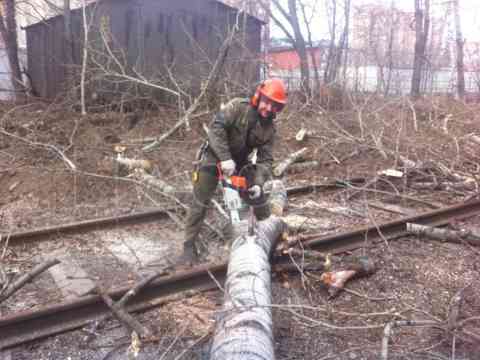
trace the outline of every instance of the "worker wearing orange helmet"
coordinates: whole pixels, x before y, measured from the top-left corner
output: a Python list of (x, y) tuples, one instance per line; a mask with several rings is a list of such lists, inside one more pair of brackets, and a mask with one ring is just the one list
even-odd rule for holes
[[(250, 99), (236, 98), (221, 107), (209, 127), (207, 140), (202, 146), (198, 152), (193, 175), (193, 200), (188, 213), (186, 223), (183, 259), (187, 261), (198, 261), (198, 237), (208, 208), (216, 190), (220, 171), (226, 176), (230, 176), (236, 173), (246, 176), (250, 187), (248, 191), (250, 200), (255, 204), (254, 209), (257, 219), (262, 220), (270, 215), (270, 209), (264, 198), (263, 185), (270, 176), (273, 162), (273, 147), (275, 136), (275, 127), (274, 120), (276, 116), (284, 107), (287, 101), (286, 89), (283, 80), (272, 78), (264, 81), (257, 87), (254, 94)], [(257, 148), (257, 158), (255, 166), (249, 163), (249, 156)]]

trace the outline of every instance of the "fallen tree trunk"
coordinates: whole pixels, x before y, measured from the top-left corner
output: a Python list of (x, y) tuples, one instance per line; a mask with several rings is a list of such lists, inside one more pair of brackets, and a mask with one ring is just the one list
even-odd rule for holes
[(133, 159), (122, 157), (114, 157), (113, 160), (117, 162), (120, 166), (124, 167), (127, 173), (131, 172), (133, 170), (138, 169), (142, 169), (146, 171), (147, 173), (151, 173), (153, 169), (153, 166), (151, 161), (150, 160), (142, 159)]
[(309, 130), (303, 127), (297, 132), (297, 133), (295, 136), (295, 140), (298, 142), (302, 142), (308, 139), (308, 138), (316, 135), (315, 131)]
[(134, 177), (138, 180), (147, 185), (155, 188), (159, 191), (165, 193), (170, 194), (175, 192), (175, 188), (159, 178), (149, 174), (144, 170), (140, 168), (136, 168), (134, 173)]
[(267, 182), (264, 186), (264, 191), (270, 194), (268, 200), (270, 203), (271, 214), (279, 217), (283, 216), (283, 212), (287, 206), (288, 199), (287, 198), (287, 190), (281, 180), (273, 180)]
[(408, 223), (406, 225), (407, 231), (413, 234), (418, 235), (423, 235), (429, 238), (446, 242), (462, 243), (466, 242), (472, 245), (480, 246), (480, 235), (475, 234), (468, 230), (464, 230), (456, 231), (428, 226), (418, 224)]
[(210, 353), (210, 360), (261, 359), (275, 359), (272, 327), (273, 329), (271, 310), (271, 272), (270, 257), (272, 250), (285, 229), (283, 221), (279, 217), (273, 216), (266, 220), (259, 222), (254, 236), (241, 235), (233, 242), (229, 263), (225, 288), (225, 298), (223, 308), (218, 318), (216, 330)]
[(298, 151), (293, 153), (290, 155), (285, 159), (278, 164), (273, 170), (273, 175), (277, 177), (278, 177), (282, 176), (289, 166), (297, 161), (304, 155), (307, 150), (306, 146)]
[(320, 279), (324, 285), (328, 286), (329, 297), (332, 298), (336, 296), (340, 291), (344, 289), (346, 283), (351, 279), (361, 277), (368, 276), (372, 274), (376, 271), (376, 266), (374, 262), (367, 257), (360, 257), (354, 259), (352, 263), (347, 266), (342, 270), (338, 270), (334, 271), (326, 272), (321, 275)]
[[(269, 360), (275, 358), (274, 351), (272, 315), (271, 314), (271, 269), (270, 258), (276, 246), (278, 240), (286, 230), (286, 226), (280, 217), (273, 215), (265, 220), (258, 222), (253, 235), (248, 235), (248, 228), (247, 221), (243, 221), (238, 225), (234, 226), (234, 233), (236, 237), (232, 245), (225, 287), (225, 295), (223, 308), (218, 316), (216, 329), (210, 352), (210, 360), (261, 359)], [(279, 186), (272, 186), (272, 194), (276, 191), (285, 191)], [(286, 196), (273, 196), (273, 198), (286, 198)]]

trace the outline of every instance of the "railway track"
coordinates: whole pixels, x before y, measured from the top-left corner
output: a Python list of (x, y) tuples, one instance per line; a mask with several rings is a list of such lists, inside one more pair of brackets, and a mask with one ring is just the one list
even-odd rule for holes
[[(51, 305), (35, 311), (25, 311), (0, 318), (0, 350), (30, 341), (81, 327), (109, 313), (101, 298), (96, 295), (90, 295), (78, 300)], [(314, 238), (306, 243), (307, 247), (324, 252), (339, 253), (357, 248), (366, 244), (372, 244), (380, 240), (395, 238), (406, 234), (406, 223), (410, 222), (434, 226), (444, 225), (454, 220), (467, 218), (480, 212), (480, 200), (476, 200), (417, 215), (403, 218), (376, 226), (360, 228), (354, 231), (333, 235)], [(140, 311), (167, 302), (169, 296), (188, 291), (199, 292), (216, 288), (216, 281), (223, 282), (227, 268), (227, 263), (216, 265), (204, 265), (190, 270), (160, 278), (153, 282), (131, 301), (128, 307), (128, 311)], [(122, 288), (109, 293), (113, 299), (118, 299), (130, 289)], [(31, 239), (45, 235), (48, 231), (30, 232), (26, 239)], [(93, 223), (85, 223), (79, 228), (84, 229)], [(22, 237), (18, 234), (15, 241), (21, 241)]]
[[(132, 224), (153, 221), (162, 218), (167, 218), (169, 212), (183, 210), (178, 207), (177, 208), (159, 209), (118, 216), (101, 218), (77, 222), (56, 226), (47, 227), (26, 231), (11, 233), (6, 233), (0, 234), (0, 238), (8, 238), (10, 244), (15, 244), (28, 241), (36, 241), (51, 235), (88, 231), (93, 229), (126, 224)], [(353, 178), (345, 181), (337, 181), (315, 184), (311, 184), (304, 186), (299, 186), (287, 188), (287, 196), (297, 195), (331, 189), (341, 188), (345, 187), (345, 183), (349, 183), (360, 184), (364, 182), (364, 178)]]

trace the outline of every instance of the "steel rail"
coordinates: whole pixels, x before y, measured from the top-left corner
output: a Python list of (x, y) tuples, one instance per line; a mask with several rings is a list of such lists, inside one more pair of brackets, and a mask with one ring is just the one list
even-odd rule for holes
[[(37, 240), (44, 237), (58, 234), (71, 233), (85, 231), (96, 228), (143, 222), (153, 221), (157, 219), (167, 217), (169, 211), (177, 211), (183, 209), (174, 207), (166, 209), (158, 209), (111, 217), (106, 217), (76, 222), (55, 226), (40, 228), (31, 230), (12, 233), (6, 233), (0, 234), (0, 239), (8, 238), (10, 246), (21, 242)], [(287, 195), (295, 195), (308, 193), (323, 190), (332, 189), (344, 186), (342, 181), (334, 181), (336, 182), (323, 183), (287, 188)], [(348, 180), (349, 183), (358, 183), (362, 182), (361, 177)]]
[[(81, 327), (109, 312), (100, 297), (95, 295), (76, 301), (49, 306), (35, 311), (27, 311), (0, 318), (0, 349), (6, 348), (37, 339)], [(354, 231), (319, 238), (306, 243), (308, 247), (325, 252), (339, 253), (357, 248), (363, 244), (375, 242), (383, 238), (394, 238), (406, 234), (406, 223), (411, 222), (434, 226), (444, 225), (454, 219), (462, 219), (480, 213), (480, 200), (476, 200), (425, 213), (370, 227), (364, 227)], [(161, 304), (163, 299), (167, 296), (189, 290), (201, 291), (216, 288), (217, 282), (224, 283), (227, 267), (227, 263), (216, 265), (205, 265), (186, 272), (174, 274), (157, 280), (144, 289), (141, 293), (131, 300), (128, 311), (137, 311)], [(113, 299), (119, 299), (129, 288), (123, 288), (110, 293)]]
[[(0, 318), (0, 350), (34, 340), (82, 327), (90, 322), (110, 313), (109, 309), (104, 303), (101, 297), (97, 295), (90, 295), (74, 301), (65, 302), (30, 311), (25, 311)], [(165, 302), (165, 298), (189, 290), (194, 290), (198, 292), (209, 290), (218, 287), (213, 279), (221, 283), (225, 280), (226, 263), (218, 265), (202, 266), (189, 271), (178, 273), (160, 278), (150, 284), (131, 300), (127, 308), (128, 312), (142, 311)], [(130, 288), (124, 287), (108, 293), (115, 301), (120, 299)]]
[(307, 241), (304, 245), (313, 249), (325, 252), (333, 250), (340, 252), (348, 250), (363, 243), (370, 244), (386, 239), (392, 239), (407, 234), (406, 223), (414, 223), (432, 226), (441, 226), (446, 225), (453, 220), (463, 219), (471, 216), (480, 213), (480, 200), (475, 200), (423, 213), (423, 214), (409, 216), (375, 226), (366, 226), (353, 231), (325, 236), (321, 236), (317, 239)]
[(10, 246), (19, 242), (32, 241), (37, 240), (43, 237), (52, 235), (85, 231), (96, 228), (112, 226), (129, 223), (145, 221), (152, 221), (159, 218), (164, 218), (168, 216), (168, 212), (178, 210), (177, 208), (171, 208), (169, 209), (158, 209), (111, 217), (106, 217), (65, 224), (57, 226), (45, 227), (31, 230), (12, 233), (6, 233), (0, 234), (0, 238), (8, 238)]

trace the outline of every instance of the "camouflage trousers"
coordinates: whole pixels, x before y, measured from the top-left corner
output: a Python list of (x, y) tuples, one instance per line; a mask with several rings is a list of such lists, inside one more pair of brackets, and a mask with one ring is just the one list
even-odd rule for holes
[[(218, 182), (217, 171), (215, 166), (204, 166), (199, 169), (193, 179), (193, 198), (187, 216), (186, 222), (184, 247), (195, 247), (201, 229), (208, 210), (211, 204), (211, 200), (215, 194)], [(253, 205), (255, 215), (258, 220), (262, 220), (266, 218), (270, 215), (270, 207), (263, 194), (260, 199), (257, 199), (254, 203), (251, 201), (246, 201), (248, 205)]]

